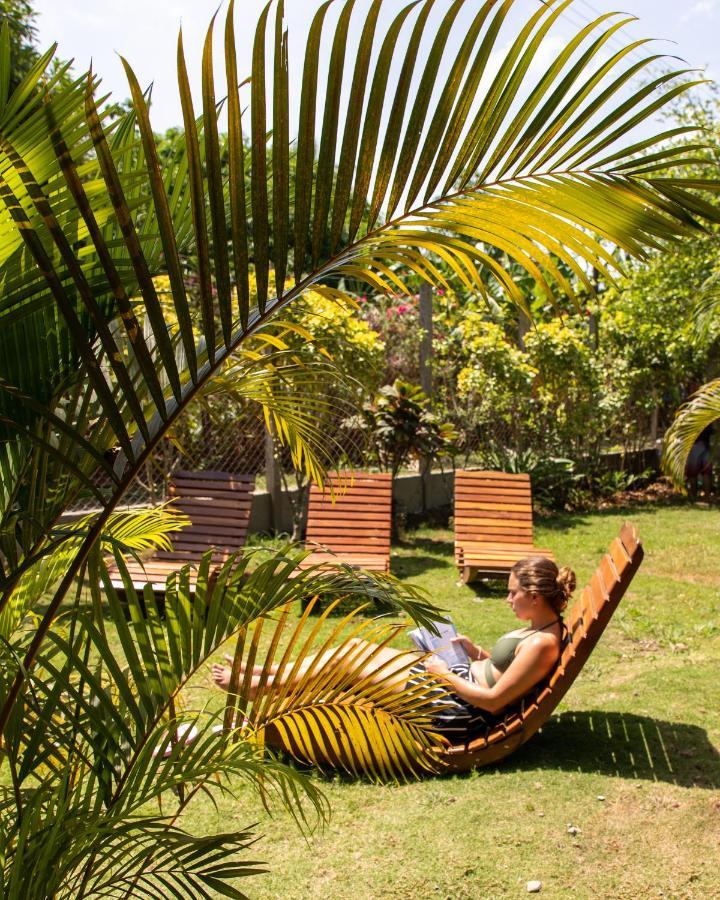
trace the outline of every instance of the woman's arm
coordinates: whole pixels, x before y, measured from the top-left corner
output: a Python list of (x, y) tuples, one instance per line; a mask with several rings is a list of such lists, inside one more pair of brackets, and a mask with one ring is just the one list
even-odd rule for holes
[(469, 638), (467, 636), (459, 634), (451, 638), (451, 643), (460, 643), (472, 661), (486, 659), (489, 655), (483, 648), (476, 644)]
[(432, 657), (424, 663), (428, 671), (447, 681), (453, 692), (469, 703), (492, 713), (497, 713), (509, 704), (526, 694), (551, 671), (557, 659), (557, 644), (545, 635), (535, 635), (523, 642), (510, 666), (499, 678), (492, 688), (474, 684), (450, 672), (442, 661)]

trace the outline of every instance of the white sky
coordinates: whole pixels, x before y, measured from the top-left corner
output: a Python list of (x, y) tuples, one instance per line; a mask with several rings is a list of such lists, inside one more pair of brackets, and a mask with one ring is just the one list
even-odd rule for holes
[[(100, 0), (34, 0), (41, 48), (57, 40), (61, 58), (74, 58), (78, 74), (93, 61), (94, 70), (102, 77), (104, 89), (112, 91), (114, 99), (123, 100), (129, 92), (118, 54), (124, 55), (133, 67), (143, 87), (154, 81), (152, 117), (153, 129), (160, 131), (182, 122), (176, 81), (176, 44), (178, 29), (182, 25), (191, 83), (199, 89), (201, 52), (206, 29), (219, 0)], [(695, 67), (707, 66), (706, 75), (720, 78), (720, 0), (694, 0), (681, 4), (674, 0), (575, 0), (548, 45), (545, 60), (563, 43), (564, 36), (578, 30), (572, 26), (584, 23), (602, 13), (620, 9), (640, 18), (625, 31), (631, 38), (650, 37), (663, 39), (654, 51), (678, 55)], [(300, 75), (306, 29), (319, 0), (286, 0), (286, 17), (289, 30), (291, 95)], [(236, 28), (240, 76), (249, 73), (254, 26), (265, 0), (236, 0)], [(216, 26), (216, 59), (222, 65), (222, 37), (228, 0), (224, 0)], [(401, 8), (405, 0), (386, 0), (379, 24), (386, 22)], [(518, 18), (537, 8), (538, 0), (517, 0), (515, 14)], [(356, 34), (362, 24), (369, 0), (358, 0), (358, 12), (353, 20)], [(479, 7), (481, 0), (470, 0), (460, 19), (466, 22)], [(441, 11), (448, 7), (446, 0), (436, 4)]]

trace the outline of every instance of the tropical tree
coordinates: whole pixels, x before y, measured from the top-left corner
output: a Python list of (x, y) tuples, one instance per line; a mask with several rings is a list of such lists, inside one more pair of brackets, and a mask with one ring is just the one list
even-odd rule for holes
[[(199, 571), (193, 600), (187, 570), (169, 582), (166, 620), (156, 615), (149, 586), (139, 600), (128, 583), (130, 626), (103, 570), (98, 544), (127, 488), (173, 424), (235, 351), (283, 308), (311, 290), (339, 300), (345, 281), (390, 291), (402, 287), (401, 270), (444, 285), (439, 259), (465, 284), (484, 292), (487, 275), (519, 305), (523, 294), (489, 248), (500, 249), (548, 294), (574, 294), (563, 265), (590, 291), (589, 266), (611, 281), (617, 263), (608, 245), (637, 256), (700, 228), (699, 219), (718, 215), (699, 191), (718, 190), (714, 181), (668, 175), (678, 151), (664, 142), (686, 128), (647, 135), (655, 111), (689, 88), (683, 71), (669, 72), (634, 90), (631, 79), (656, 57), (633, 61), (640, 42), (612, 51), (610, 43), (627, 19), (608, 13), (578, 31), (526, 90), (527, 76), (548, 33), (572, 0), (543, 3), (522, 25), (494, 71), (492, 65), (513, 1), (485, 3), (458, 36), (463, 0), (443, 5), (428, 0), (401, 6), (386, 28), (380, 25), (380, 0), (369, 3), (354, 52), (349, 52), (355, 3), (319, 6), (306, 39), (298, 122), (290, 125), (288, 39), (281, 0), (259, 17), (249, 74), (237, 62), (231, 1), (224, 31), (225, 88), (215, 84), (211, 22), (202, 63), (202, 110), (195, 110), (180, 36), (177, 73), (185, 131), (161, 158), (152, 130), (147, 95), (124, 60), (132, 102), (128, 115), (111, 118), (92, 72), (71, 82), (49, 68), (54, 48), (42, 56), (14, 92), (9, 91), (9, 36), (5, 30), (0, 49), (0, 430), (0, 609), (15, 607), (23, 576), (58, 550), (58, 518), (81, 490), (93, 493), (100, 509), (68, 558), (46, 604), (19, 616), (4, 641), (0, 706), (5, 783), (0, 810), (4, 891), (7, 897), (167, 895), (207, 896), (208, 888), (238, 896), (227, 881), (248, 871), (229, 851), (246, 847), (248, 833), (195, 838), (179, 829), (175, 817), (198, 790), (217, 790), (211, 774), (264, 773), (292, 803), (300, 784), (294, 772), (262, 756), (265, 714), (299, 736), (367, 733), (375, 751), (351, 762), (381, 776), (432, 759), (432, 742), (415, 695), (348, 689), (346, 682), (302, 681), (280, 707), (265, 702), (244, 719), (240, 660), (250, 672), (262, 645), (258, 631), (246, 645), (245, 627), (307, 593), (333, 597), (385, 595), (421, 622), (432, 609), (394, 581), (333, 570), (300, 576), (291, 550), (251, 570), (246, 556), (213, 573), (208, 555)], [(237, 635), (235, 686), (220, 721), (202, 710), (185, 716), (178, 704), (187, 680), (223, 640)], [(86, 566), (91, 590), (107, 596), (109, 624), (89, 608), (80, 577)], [(173, 813), (147, 813), (148, 804), (175, 790)], [(168, 275), (172, 309), (160, 301), (152, 278)], [(196, 259), (196, 286), (190, 298), (183, 259)], [(228, 135), (222, 145), (217, 118), (227, 109)], [(352, 744), (344, 739), (329, 756), (336, 762)], [(321, 43), (332, 46), (327, 68), (321, 72)], [(227, 183), (222, 177), (221, 145), (227, 151)], [(311, 756), (315, 741), (296, 741)], [(251, 302), (251, 269), (258, 289)], [(627, 137), (644, 123), (643, 137)]]
[(371, 458), (383, 470), (390, 471), (394, 480), (402, 468), (408, 464), (412, 458), (432, 460), (453, 455), (458, 436), (451, 424), (442, 421), (429, 407), (429, 397), (417, 386), (397, 378), (393, 383), (382, 387), (371, 403), (367, 403), (363, 408), (362, 427), (367, 431)]

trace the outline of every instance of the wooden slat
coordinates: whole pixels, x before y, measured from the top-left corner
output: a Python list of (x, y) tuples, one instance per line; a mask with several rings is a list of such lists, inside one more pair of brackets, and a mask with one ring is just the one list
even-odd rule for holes
[(526, 473), (511, 473), (494, 470), (480, 470), (465, 469), (456, 471), (455, 476), (456, 480), (460, 481), (477, 482), (478, 476), (482, 476), (482, 481), (489, 482), (495, 481), (500, 482), (512, 482), (516, 483), (529, 481), (529, 475)]
[(334, 554), (315, 551), (300, 563), (301, 570), (311, 566), (324, 564), (331, 565), (344, 564), (367, 570), (385, 573), (389, 571), (389, 554), (380, 554), (351, 552)]
[(622, 579), (624, 573), (631, 564), (631, 558), (624, 546), (619, 538), (615, 538), (612, 543), (610, 549), (610, 554), (613, 560), (619, 579)]
[[(473, 541), (469, 540), (463, 543), (463, 548), (466, 550), (476, 549), (481, 550), (492, 550), (497, 549), (510, 551), (515, 550), (523, 552), (527, 551), (528, 546), (532, 546), (529, 542), (520, 540), (516, 541)], [(538, 550), (539, 553), (548, 553), (551, 551)]]
[(378, 513), (378, 508), (368, 509), (367, 505), (355, 504), (351, 506), (335, 506), (328, 511), (328, 507), (324, 505), (319, 505), (310, 510), (308, 514), (308, 522), (323, 521), (327, 519), (340, 522), (347, 520), (351, 522), (357, 521), (380, 522), (384, 524), (387, 518), (384, 503), (380, 508), (382, 512)]
[(633, 556), (640, 543), (636, 527), (631, 524), (626, 522), (623, 526), (620, 533), (620, 539), (629, 556)]
[(590, 588), (592, 593), (594, 607), (597, 612), (608, 598), (608, 593), (601, 570), (599, 568), (594, 571), (590, 584)]
[(529, 483), (520, 487), (507, 484), (497, 483), (489, 487), (483, 485), (474, 487), (467, 485), (456, 485), (454, 494), (457, 500), (461, 500), (465, 502), (475, 502), (479, 500), (492, 500), (501, 497), (507, 497), (520, 502), (526, 502), (532, 498), (531, 487)]
[[(310, 494), (310, 499), (315, 509), (352, 509), (365, 510), (377, 508), (391, 508), (391, 496), (386, 492), (374, 495), (366, 494), (362, 495), (354, 490), (352, 494), (346, 494), (333, 500), (326, 496)], [(362, 487), (356, 490), (361, 491)]]
[(618, 573), (611, 556), (609, 554), (605, 554), (602, 559), (599, 567), (605, 589), (609, 595), (620, 579)]
[[(471, 500), (458, 500), (455, 505), (455, 515), (464, 520), (476, 518), (486, 518), (490, 514), (497, 512), (507, 514), (512, 513), (517, 519), (532, 521), (532, 504), (521, 500), (517, 503), (509, 501), (504, 503), (494, 502), (482, 502)], [(471, 515), (476, 512), (481, 513), (477, 516)]]

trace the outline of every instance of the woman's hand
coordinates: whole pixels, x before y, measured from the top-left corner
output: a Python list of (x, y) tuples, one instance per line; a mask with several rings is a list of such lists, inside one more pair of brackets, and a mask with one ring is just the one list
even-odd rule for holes
[(447, 665), (439, 656), (432, 654), (422, 662), (427, 672), (434, 675), (443, 675), (449, 673), (450, 669)]
[(488, 655), (482, 648), (475, 644), (471, 639), (464, 635), (459, 634), (452, 637), (450, 642), (461, 644), (471, 660), (479, 660), (484, 658)]

